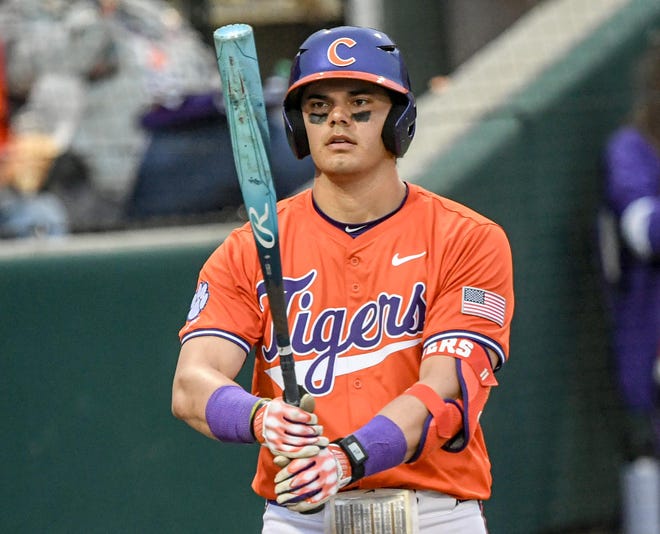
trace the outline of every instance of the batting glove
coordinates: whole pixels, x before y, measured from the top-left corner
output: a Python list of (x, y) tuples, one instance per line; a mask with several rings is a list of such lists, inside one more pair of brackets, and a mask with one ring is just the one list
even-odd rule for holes
[[(278, 398), (262, 403), (257, 409), (253, 417), (252, 426), (255, 437), (262, 445), (267, 447), (276, 456), (283, 456), (289, 458), (297, 458), (314, 456), (324, 447), (328, 445), (329, 441), (323, 434), (323, 427), (318, 424), (318, 419), (316, 415), (302, 408), (286, 404), (282, 398)], [(301, 407), (306, 405), (301, 401)]]
[(277, 502), (294, 511), (304, 513), (319, 508), (342, 488), (350, 483), (352, 478), (351, 464), (346, 454), (338, 444), (331, 443), (314, 457), (294, 459), (278, 472), (275, 478), (275, 491), (277, 495)]

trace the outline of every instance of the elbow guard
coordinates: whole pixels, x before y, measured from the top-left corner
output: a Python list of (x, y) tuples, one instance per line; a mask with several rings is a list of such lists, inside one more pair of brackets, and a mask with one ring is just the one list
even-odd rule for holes
[[(430, 413), (423, 431), (418, 450), (410, 461), (418, 458), (429, 431), (434, 430), (443, 443), (442, 448), (449, 452), (459, 452), (465, 449), (478, 424), (480, 416), (485, 406), (491, 387), (497, 385), (491, 365), (490, 358), (486, 349), (473, 341), (462, 338), (446, 340), (434, 347), (432, 343), (425, 351), (424, 357), (437, 356), (454, 357), (461, 393), (461, 399), (443, 399), (428, 385), (418, 382), (408, 389), (405, 393), (416, 397), (424, 403)], [(452, 341), (466, 349), (460, 352), (452, 350)]]

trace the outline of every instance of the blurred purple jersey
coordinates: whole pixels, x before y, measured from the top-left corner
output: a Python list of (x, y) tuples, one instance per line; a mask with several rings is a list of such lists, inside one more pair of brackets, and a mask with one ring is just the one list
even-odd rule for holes
[(622, 241), (620, 260), (621, 275), (618, 283), (612, 286), (611, 300), (614, 323), (614, 344), (619, 385), (624, 399), (629, 408), (646, 412), (660, 405), (659, 387), (654, 378), (654, 369), (660, 348), (660, 147), (654, 145), (634, 127), (625, 127), (615, 132), (608, 142), (605, 153), (605, 193), (608, 206), (618, 222), (629, 204), (646, 197), (646, 220), (649, 224), (644, 237), (649, 254), (643, 257), (633, 251)]

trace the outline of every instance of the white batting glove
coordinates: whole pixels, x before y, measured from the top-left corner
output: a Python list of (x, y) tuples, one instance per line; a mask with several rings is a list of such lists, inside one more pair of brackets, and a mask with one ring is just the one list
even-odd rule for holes
[[(278, 397), (263, 404), (258, 408), (253, 417), (252, 426), (255, 437), (262, 445), (267, 447), (276, 456), (283, 456), (287, 458), (300, 458), (314, 456), (324, 447), (328, 446), (329, 440), (323, 435), (323, 427), (318, 424), (318, 419), (316, 415), (299, 407), (286, 404), (282, 398)], [(307, 404), (301, 401), (302, 407)]]
[(306, 512), (319, 508), (328, 500), (351, 481), (351, 464), (346, 454), (337, 444), (333, 443), (313, 457), (293, 459), (275, 476), (275, 491), (277, 495), (277, 502), (293, 511)]

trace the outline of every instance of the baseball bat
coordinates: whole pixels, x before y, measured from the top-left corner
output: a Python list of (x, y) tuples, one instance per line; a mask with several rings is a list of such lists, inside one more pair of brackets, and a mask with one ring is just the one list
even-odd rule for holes
[(300, 392), (295, 373), (295, 363), (290, 340), (282, 273), (275, 191), (271, 173), (269, 156), (270, 142), (266, 111), (252, 26), (245, 24), (229, 24), (216, 29), (213, 34), (234, 158), (242, 196), (254, 237), (271, 311), (284, 388), (283, 399), (290, 404), (300, 407)]

